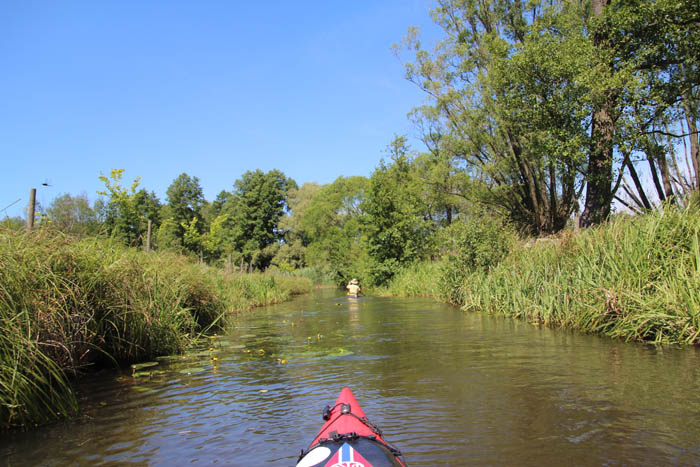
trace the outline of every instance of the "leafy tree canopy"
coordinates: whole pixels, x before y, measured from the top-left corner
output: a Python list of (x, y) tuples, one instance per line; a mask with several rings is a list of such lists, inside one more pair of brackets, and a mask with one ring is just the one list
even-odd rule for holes
[(371, 259), (369, 274), (370, 283), (383, 284), (390, 279), (399, 267), (421, 258), (426, 249), (428, 238), (435, 225), (426, 218), (427, 207), (423, 199), (422, 182), (416, 177), (405, 136), (397, 136), (387, 148), (392, 161), (388, 164), (382, 161), (371, 177), (365, 198), (360, 207), (363, 212), (361, 219), (362, 231), (366, 237), (367, 251)]
[(107, 197), (107, 201), (104, 205), (101, 214), (107, 231), (113, 236), (120, 239), (129, 245), (139, 246), (144, 244), (148, 220), (159, 222), (160, 203), (154, 192), (148, 193), (145, 189), (137, 190), (141, 178), (136, 178), (129, 188), (123, 187), (121, 183), (124, 169), (113, 169), (109, 178), (103, 175), (98, 178), (105, 184), (105, 190), (98, 191), (99, 194)]
[(287, 197), (290, 190), (297, 188), (296, 182), (284, 175), (281, 171), (275, 169), (265, 173), (260, 170), (246, 172), (241, 178), (234, 183), (234, 189), (222, 207), (221, 213), (227, 215), (227, 234), (231, 248), (243, 254), (244, 258), (250, 261), (254, 258), (258, 259), (256, 267), (265, 269), (269, 264), (271, 257), (261, 255), (262, 250), (273, 243), (282, 239), (282, 233), (278, 227), (281, 218), (287, 206)]

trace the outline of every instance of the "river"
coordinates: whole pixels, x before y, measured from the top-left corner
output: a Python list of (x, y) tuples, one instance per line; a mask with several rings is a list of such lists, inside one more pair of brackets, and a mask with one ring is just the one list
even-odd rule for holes
[(4, 434), (0, 439), (0, 457), (7, 466), (44, 465), (270, 465), (291, 466), (322, 425), (322, 406), (333, 403), (342, 387), (350, 387), (370, 420), (383, 429), (386, 439), (401, 450), (409, 465), (625, 465), (700, 464), (700, 351), (696, 348), (658, 348), (539, 327), (528, 323), (486, 314), (468, 313), (425, 299), (348, 298), (333, 290), (321, 290), (282, 304), (235, 316), (232, 325), (206, 345), (180, 357), (159, 359), (159, 365), (134, 371), (106, 371), (80, 382), (81, 414), (76, 420), (61, 422), (25, 433)]

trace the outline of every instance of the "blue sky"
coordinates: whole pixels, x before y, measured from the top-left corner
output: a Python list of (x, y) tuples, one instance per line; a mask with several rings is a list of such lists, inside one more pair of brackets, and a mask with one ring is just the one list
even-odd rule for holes
[(405, 114), (425, 101), (423, 93), (403, 78), (403, 66), (390, 51), (391, 44), (399, 42), (410, 26), (419, 26), (428, 40), (438, 35), (428, 13), (433, 3), (427, 0), (285, 1), (256, 2), (231, 0), (65, 1), (5, 0), (0, 7), (0, 155), (3, 173), (0, 194), (0, 215), (23, 216), (31, 186), (38, 188), (37, 199), (46, 207), (60, 193), (87, 194), (92, 202), (102, 185), (97, 176), (114, 168), (125, 168), (125, 183), (141, 176), (141, 186), (156, 193), (164, 202), (167, 186), (182, 172), (199, 177), (206, 198), (210, 201), (248, 170), (278, 168), (298, 182), (330, 183), (339, 176), (370, 175), (394, 134), (416, 134)]

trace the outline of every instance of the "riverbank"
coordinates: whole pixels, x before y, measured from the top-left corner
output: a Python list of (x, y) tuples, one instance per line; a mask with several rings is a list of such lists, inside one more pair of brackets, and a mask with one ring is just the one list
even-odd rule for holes
[(180, 352), (208, 330), (223, 324), (226, 314), (286, 300), (294, 294), (308, 292), (313, 287), (309, 279), (259, 274), (229, 274), (172, 253), (147, 253), (127, 248), (109, 240), (92, 238), (78, 241), (64, 235), (42, 231), (27, 234), (0, 230), (0, 429), (33, 426), (73, 414), (78, 409), (69, 379), (87, 369), (111, 365), (122, 365)]
[(566, 231), (556, 238), (533, 242), (518, 241), (500, 262), (486, 269), (465, 271), (460, 281), (448, 280), (446, 274), (455, 273), (446, 263), (418, 264), (400, 273), (388, 287), (388, 293), (395, 295), (428, 295), (439, 300), (456, 304), (466, 311), (496, 313), (526, 320), (534, 325), (568, 328), (625, 340), (666, 344), (700, 344), (700, 210), (695, 202), (689, 208), (669, 208), (640, 216), (620, 216), (605, 225), (577, 232)]

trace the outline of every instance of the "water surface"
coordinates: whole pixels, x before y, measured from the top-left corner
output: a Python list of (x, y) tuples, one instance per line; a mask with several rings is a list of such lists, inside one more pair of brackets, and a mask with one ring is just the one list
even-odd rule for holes
[(75, 421), (59, 423), (30, 432), (5, 435), (0, 439), (0, 455), (5, 465), (210, 465), (292, 465), (322, 424), (321, 409), (334, 401), (343, 386), (350, 387), (369, 418), (383, 430), (386, 438), (401, 450), (410, 465), (627, 465), (700, 464), (700, 355), (697, 349), (657, 348), (538, 327), (522, 321), (470, 313), (423, 299), (349, 298), (327, 290), (303, 296), (291, 302), (236, 316), (233, 326), (201, 348), (142, 371), (104, 372), (81, 385), (82, 416)]

